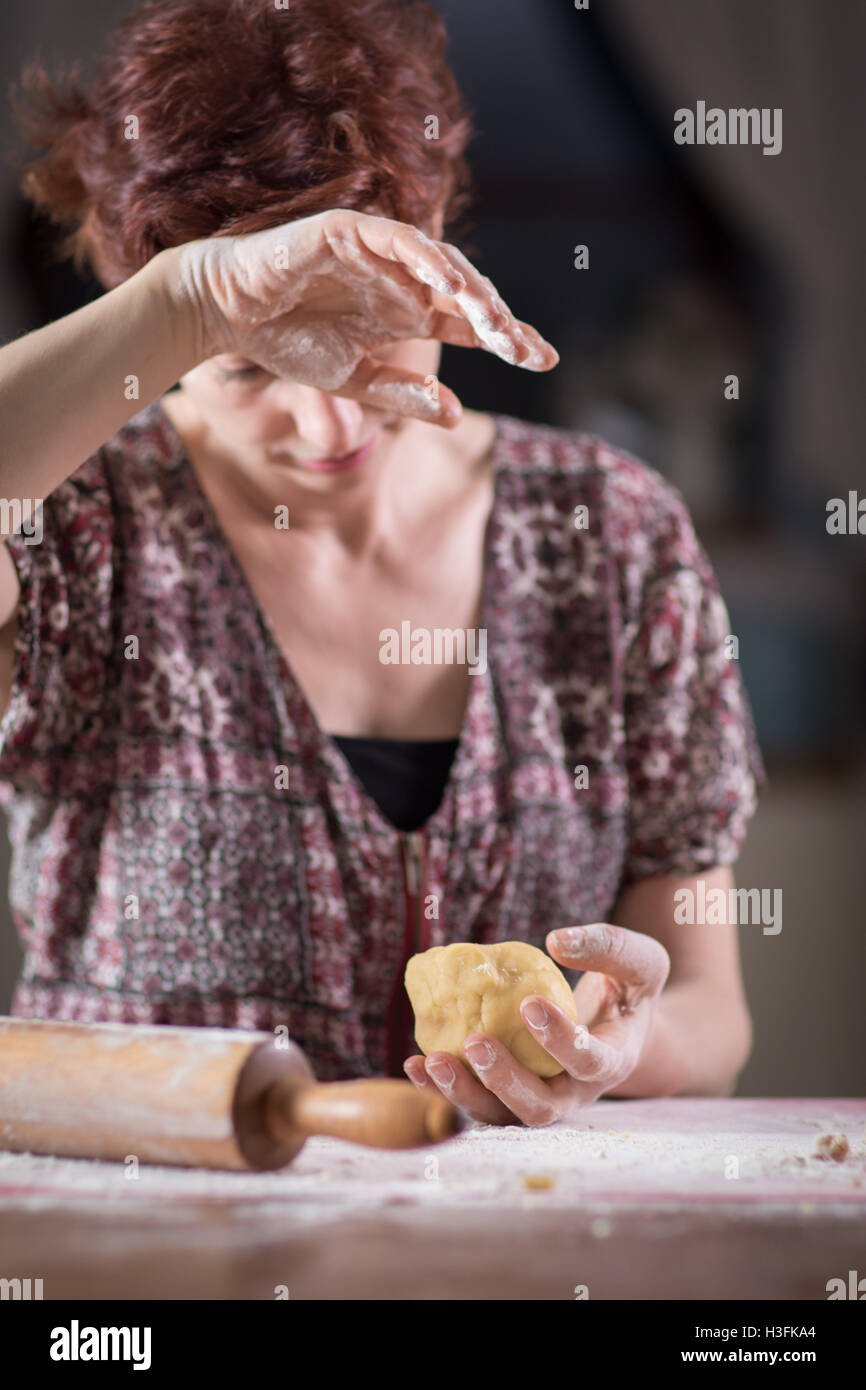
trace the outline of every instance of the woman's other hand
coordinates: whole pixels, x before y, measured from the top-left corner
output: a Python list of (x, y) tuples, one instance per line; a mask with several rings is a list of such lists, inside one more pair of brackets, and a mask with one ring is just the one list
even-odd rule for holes
[(174, 259), (175, 293), (180, 301), (192, 307), (199, 331), (201, 360), (229, 352), (244, 356), (273, 374), (382, 409), (447, 425), (456, 424), (462, 410), (456, 396), (436, 380), (375, 359), (399, 339), (428, 339), (491, 351), (507, 362), (538, 371), (549, 370), (559, 359), (554, 349), (530, 326), (516, 320), (493, 286), (455, 246), (434, 240), (410, 224), (339, 208), (252, 234), (204, 238), (160, 254)]
[(670, 966), (668, 952), (655, 938), (619, 926), (602, 923), (550, 932), (545, 942), (550, 955), (564, 967), (585, 971), (574, 991), (579, 1024), (549, 999), (531, 994), (520, 1005), (523, 1021), (535, 1040), (563, 1066), (564, 1072), (544, 1081), (520, 1063), (502, 1043), (488, 1034), (472, 1033), (464, 1045), (472, 1067), (446, 1051), (408, 1058), (405, 1073), (420, 1088), (436, 1085), (446, 1097), (480, 1123), (542, 1125), (576, 1116), (581, 1109), (626, 1081), (640, 1059)]

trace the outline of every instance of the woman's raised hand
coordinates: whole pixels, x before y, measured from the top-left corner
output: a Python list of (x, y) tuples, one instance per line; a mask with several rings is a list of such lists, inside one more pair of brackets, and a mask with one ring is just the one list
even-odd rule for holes
[(379, 359), (399, 340), (420, 338), (491, 351), (509, 363), (538, 371), (550, 370), (559, 355), (530, 325), (517, 321), (494, 287), (455, 246), (434, 240), (410, 224), (349, 210), (336, 209), (251, 234), (200, 239), (175, 249), (180, 271), (178, 293), (193, 305), (200, 332), (200, 360), (230, 352), (246, 357), (271, 373), (388, 411), (449, 425), (457, 423), (461, 407), (455, 396), (434, 377), (426, 377)]

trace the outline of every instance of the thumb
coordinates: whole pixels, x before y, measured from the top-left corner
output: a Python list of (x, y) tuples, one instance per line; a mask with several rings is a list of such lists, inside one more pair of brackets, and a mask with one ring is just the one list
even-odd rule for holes
[(560, 929), (548, 934), (546, 943), (553, 958), (570, 968), (611, 974), (622, 983), (661, 990), (670, 972), (670, 958), (664, 946), (652, 936), (614, 924), (604, 922)]
[(621, 953), (623, 929), (607, 923), (591, 923), (571, 926), (548, 932), (545, 943), (549, 954), (560, 964), (572, 969), (607, 970), (613, 958)]
[(376, 409), (415, 418), (453, 428), (462, 417), (462, 406), (458, 398), (432, 374), (426, 376), (401, 368), (383, 363), (370, 356), (364, 356), (348, 380), (332, 394), (353, 399)]

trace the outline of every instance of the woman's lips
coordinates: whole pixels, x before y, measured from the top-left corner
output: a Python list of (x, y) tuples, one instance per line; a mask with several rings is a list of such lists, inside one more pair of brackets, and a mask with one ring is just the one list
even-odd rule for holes
[(375, 435), (358, 449), (348, 454), (334, 458), (317, 460), (313, 459), (299, 459), (296, 461), (304, 467), (320, 473), (339, 473), (347, 471), (360, 465), (370, 454), (378, 437)]

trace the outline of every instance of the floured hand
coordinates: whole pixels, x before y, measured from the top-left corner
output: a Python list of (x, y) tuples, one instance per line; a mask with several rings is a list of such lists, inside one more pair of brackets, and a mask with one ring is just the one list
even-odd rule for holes
[(582, 1108), (624, 1083), (639, 1062), (670, 967), (670, 958), (661, 943), (651, 936), (616, 925), (601, 923), (552, 931), (545, 940), (548, 953), (563, 966), (584, 972), (573, 993), (579, 1023), (551, 999), (536, 995), (525, 996), (519, 1007), (523, 1022), (537, 1043), (559, 1062), (564, 1071), (546, 1081), (518, 1061), (503, 1043), (489, 1034), (473, 1033), (462, 1044), (472, 1070), (448, 1051), (410, 1057), (403, 1065), (408, 1078), (420, 1089), (437, 1086), (448, 1099), (478, 1121), (491, 1124), (522, 1123), (537, 1126), (575, 1117)]
[(401, 339), (428, 339), (491, 351), (507, 362), (537, 371), (549, 370), (559, 360), (555, 351), (532, 327), (515, 319), (492, 285), (455, 246), (434, 240), (406, 223), (339, 208), (253, 234), (202, 239), (176, 248), (179, 298), (193, 306), (199, 328), (201, 361), (228, 351), (246, 357), (272, 374), (399, 414), (453, 426), (460, 417), (460, 405), (453, 393), (431, 378), (377, 360), (375, 355)]

